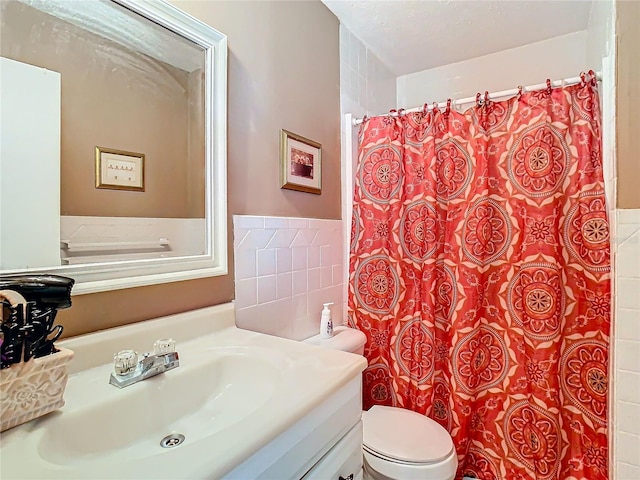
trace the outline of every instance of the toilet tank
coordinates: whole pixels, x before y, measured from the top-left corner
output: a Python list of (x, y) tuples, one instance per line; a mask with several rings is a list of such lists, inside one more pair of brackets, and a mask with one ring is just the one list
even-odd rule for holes
[(311, 344), (325, 348), (343, 351), (353, 353), (360, 355), (364, 355), (364, 346), (366, 342), (366, 335), (362, 332), (358, 330), (344, 326), (339, 326), (334, 329), (334, 333), (333, 337), (326, 339), (320, 338), (319, 334), (302, 341), (305, 343)]

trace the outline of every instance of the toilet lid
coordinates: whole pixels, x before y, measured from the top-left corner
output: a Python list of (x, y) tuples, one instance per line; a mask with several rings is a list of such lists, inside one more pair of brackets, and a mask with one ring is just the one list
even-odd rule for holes
[(370, 410), (363, 412), (363, 445), (372, 453), (377, 453), (389, 458), (405, 462), (418, 463), (437, 463), (447, 458), (452, 452), (454, 448), (452, 440), (449, 434), (443, 427), (433, 420), (419, 413), (400, 408), (383, 406), (373, 406)]

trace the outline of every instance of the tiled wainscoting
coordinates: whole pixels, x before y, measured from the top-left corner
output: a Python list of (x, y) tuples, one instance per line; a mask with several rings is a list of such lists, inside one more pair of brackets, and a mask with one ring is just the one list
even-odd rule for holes
[(299, 218), (250, 216), (235, 216), (234, 221), (235, 293), (236, 323), (238, 327), (300, 341), (319, 332), (322, 303), (334, 302), (332, 309), (334, 325), (342, 324), (344, 317), (343, 289), (346, 276), (344, 268), (343, 225), (342, 220), (330, 220)]
[(640, 480), (640, 209), (632, 210), (617, 210), (616, 246), (616, 288), (615, 343), (614, 347), (615, 357), (615, 373), (613, 381), (615, 404), (614, 418), (616, 471), (616, 480)]
[(60, 218), (60, 234), (61, 244), (60, 255), (65, 264), (76, 264), (105, 261), (132, 260), (148, 258), (171, 257), (203, 254), (206, 248), (204, 240), (206, 228), (205, 218), (160, 218), (124, 217), (67, 216), (63, 214)]

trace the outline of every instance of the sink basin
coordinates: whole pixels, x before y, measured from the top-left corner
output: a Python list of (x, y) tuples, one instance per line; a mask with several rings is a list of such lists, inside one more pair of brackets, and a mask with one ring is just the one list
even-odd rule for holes
[[(297, 342), (237, 329), (233, 322), (233, 306), (220, 306), (178, 316), (186, 324), (177, 326), (178, 320), (170, 317), (93, 334), (62, 342), (64, 347), (74, 350), (77, 363), (72, 369), (65, 394), (66, 405), (58, 411), (4, 432), (0, 440), (0, 475), (1, 479), (114, 479), (223, 478), (249, 458), (258, 457), (267, 465), (274, 461), (268, 456), (254, 454), (285, 432), (342, 387), (356, 378), (367, 364), (363, 357), (314, 347)], [(128, 347), (141, 351), (156, 339), (173, 335), (180, 358), (180, 367), (122, 389), (108, 384), (112, 353)], [(172, 434), (184, 436), (184, 440), (169, 448), (161, 447), (161, 439)]]
[(215, 434), (242, 420), (265, 404), (273, 395), (282, 376), (277, 365), (283, 361), (278, 352), (257, 348), (245, 348), (212, 348), (207, 359), (190, 366), (184, 359), (180, 368), (151, 378), (126, 388), (102, 401), (100, 399), (85, 408), (74, 410), (51, 419), (51, 424), (40, 440), (38, 447), (42, 459), (62, 465), (94, 461), (105, 455), (138, 459), (164, 453), (159, 441), (169, 434), (178, 433), (184, 436), (187, 443), (200, 441), (203, 437)]

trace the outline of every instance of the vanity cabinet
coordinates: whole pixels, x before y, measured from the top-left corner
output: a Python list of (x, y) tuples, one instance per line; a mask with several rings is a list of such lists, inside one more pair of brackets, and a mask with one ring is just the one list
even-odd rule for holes
[(361, 374), (355, 378), (328, 397), (324, 402), (233, 470), (223, 478), (229, 480), (263, 479), (316, 480), (337, 480), (341, 478), (355, 480), (362, 477), (362, 434), (361, 413), (362, 409)]
[(360, 421), (317, 463), (313, 467), (303, 478), (303, 480), (361, 480), (363, 475), (362, 432), (362, 422)]

